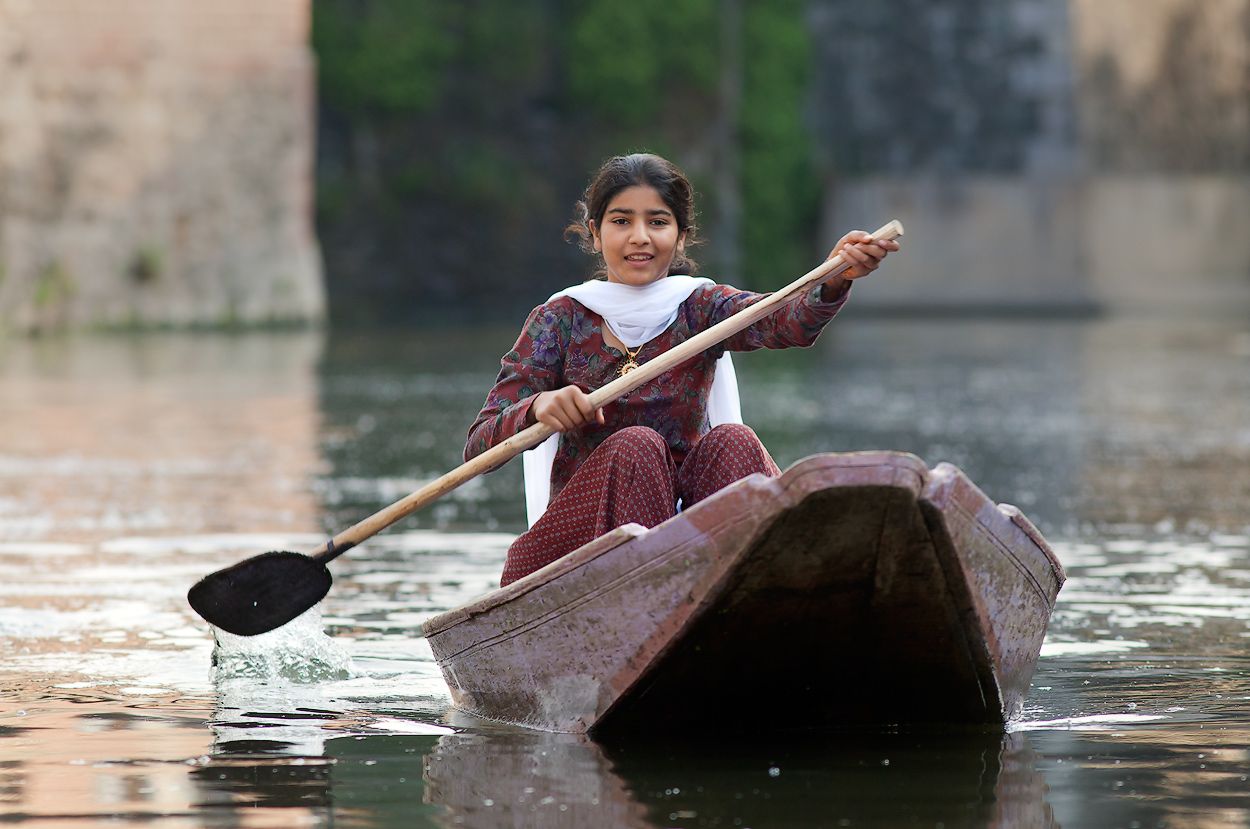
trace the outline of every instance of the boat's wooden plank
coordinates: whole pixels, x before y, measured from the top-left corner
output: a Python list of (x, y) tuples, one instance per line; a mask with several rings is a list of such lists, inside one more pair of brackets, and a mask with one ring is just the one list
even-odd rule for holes
[(553, 731), (587, 731), (703, 605), (742, 549), (734, 540), (750, 533), (775, 482), (761, 476), (739, 482), (725, 491), (712, 512), (704, 511), (698, 526), (690, 520), (675, 520), (613, 548), (611, 554), (585, 558), (579, 567), (554, 569), (487, 613), (469, 617), (429, 637), (458, 708), (480, 715)]
[(1016, 716), (1022, 705), (1063, 576), (1062, 569), (1055, 567), (1050, 549), (1038, 546), (1035, 537), (983, 493), (958, 469), (945, 463), (934, 470), (923, 498), (932, 508), (933, 523), (942, 525), (933, 531), (936, 538), (946, 535), (939, 547), (951, 582), (963, 581), (967, 586), (964, 626), (970, 637), (984, 643), (988, 668), (992, 669), (1001, 700), (1003, 720)]
[(577, 569), (588, 561), (646, 533), (648, 528), (632, 523), (616, 528), (575, 551), (504, 587), (489, 593), (477, 600), (429, 619), (423, 625), (423, 634), (429, 638), (473, 617), (481, 615), (506, 604), (563, 573)]

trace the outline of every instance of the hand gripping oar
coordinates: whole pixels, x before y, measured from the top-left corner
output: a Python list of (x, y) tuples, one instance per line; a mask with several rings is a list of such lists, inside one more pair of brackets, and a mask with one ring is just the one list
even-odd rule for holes
[[(270, 631), (292, 620), (319, 602), (327, 593), (333, 581), (326, 564), (349, 549), (461, 485), (548, 439), (554, 429), (541, 423), (529, 427), (441, 477), (337, 535), (310, 555), (284, 551), (267, 552), (206, 576), (190, 589), (187, 597), (192, 608), (210, 623), (233, 634), (248, 636)], [(760, 320), (804, 290), (853, 266), (840, 253), (780, 290), (689, 339), (625, 375), (589, 394), (590, 405), (597, 409), (625, 395)], [(893, 240), (903, 235), (903, 226), (895, 219), (872, 234), (875, 240)]]

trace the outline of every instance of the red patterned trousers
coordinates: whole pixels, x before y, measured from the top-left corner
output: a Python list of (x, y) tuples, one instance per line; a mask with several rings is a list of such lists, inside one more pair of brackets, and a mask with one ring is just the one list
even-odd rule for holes
[(501, 587), (536, 570), (623, 524), (634, 522), (650, 528), (675, 515), (678, 498), (684, 506), (692, 505), (731, 483), (757, 472), (776, 477), (781, 472), (752, 429), (742, 424), (722, 424), (705, 434), (677, 468), (663, 436), (648, 427), (634, 426), (617, 431), (592, 452), (549, 505), (542, 517), (510, 546), (501, 580)]

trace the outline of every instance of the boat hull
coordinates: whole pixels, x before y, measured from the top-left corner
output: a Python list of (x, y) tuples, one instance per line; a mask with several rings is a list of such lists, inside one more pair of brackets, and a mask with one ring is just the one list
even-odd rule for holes
[(509, 586), (426, 622), (425, 632), (459, 709), (486, 718), (549, 731), (839, 728), (899, 723), (1003, 723), (1019, 712), (1064, 572), (1045, 542), (1017, 509), (995, 505), (954, 466), (943, 464), (930, 471), (920, 459), (900, 452), (820, 454), (798, 462), (777, 479), (756, 475), (738, 482), (650, 531), (628, 524)]

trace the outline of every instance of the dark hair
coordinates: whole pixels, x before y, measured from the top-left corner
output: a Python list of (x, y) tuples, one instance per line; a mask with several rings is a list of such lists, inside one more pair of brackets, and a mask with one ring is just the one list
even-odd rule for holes
[[(611, 201), (620, 191), (632, 186), (648, 186), (653, 188), (674, 215), (679, 232), (685, 232), (685, 249), (698, 244), (693, 189), (685, 174), (668, 160), (650, 153), (636, 153), (613, 157), (604, 162), (575, 206), (574, 220), (564, 229), (565, 240), (576, 238), (581, 249), (590, 254), (595, 254), (590, 226), (591, 219), (598, 228)], [(669, 274), (694, 272), (698, 266), (692, 258), (678, 250), (669, 266)], [(594, 278), (606, 278), (606, 271), (602, 263)]]

